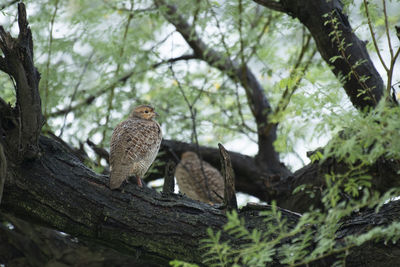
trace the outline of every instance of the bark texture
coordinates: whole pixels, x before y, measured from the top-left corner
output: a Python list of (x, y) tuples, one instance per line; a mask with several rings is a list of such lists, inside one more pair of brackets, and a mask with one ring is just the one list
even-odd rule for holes
[[(198, 241), (206, 237), (206, 229), (210, 227), (216, 230), (221, 228), (226, 221), (225, 211), (207, 204), (191, 200), (184, 196), (175, 194), (166, 196), (147, 188), (140, 188), (135, 185), (130, 184), (124, 188), (124, 192), (112, 191), (107, 187), (108, 177), (96, 174), (86, 167), (74, 156), (64, 149), (60, 143), (43, 136), (40, 140), (40, 147), (44, 153), (41, 158), (23, 163), (23, 165), (9, 170), (13, 175), (13, 180), (7, 179), (4, 197), (0, 210), (3, 214), (62, 231), (80, 240), (75, 247), (70, 247), (72, 253), (76, 247), (100, 247), (99, 251), (116, 251), (124, 256), (120, 259), (131, 259), (139, 265), (148, 265), (164, 266), (171, 260), (176, 258), (201, 264), (201, 252)], [(361, 233), (374, 226), (385, 226), (397, 219), (400, 214), (400, 202), (396, 201), (385, 205), (378, 214), (371, 211), (356, 213), (344, 223), (338, 232), (338, 240), (350, 234)], [(366, 244), (356, 249), (356, 254), (350, 253), (348, 260), (351, 266), (358, 266), (357, 257), (368, 257), (383, 250), (389, 255), (386, 262), (371, 260), (371, 266), (383, 266), (383, 263), (394, 262), (400, 247), (396, 245), (386, 245), (380, 242)], [(257, 206), (244, 207), (238, 214), (244, 217), (249, 228), (266, 229), (259, 211), (268, 210), (269, 206)], [(48, 256), (39, 257), (37, 253), (27, 254), (28, 249), (20, 244), (9, 242), (4, 253), (12, 253), (7, 257), (22, 257), (26, 259), (35, 258), (40, 264), (50, 261)], [(292, 226), (297, 222), (299, 215), (282, 209), (282, 215)], [(3, 227), (1, 231), (5, 234), (5, 238), (16, 240), (24, 240), (17, 232)], [(34, 239), (25, 246), (41, 246)], [(325, 262), (332, 262), (334, 257), (324, 259)], [(22, 256), (18, 251), (26, 251)], [(0, 252), (1, 259), (6, 256)], [(228, 235), (223, 239), (231, 239)], [(89, 259), (96, 261), (96, 257)]]
[[(18, 89), (16, 92), (16, 103), (15, 108), (11, 109), (4, 101), (1, 101), (1, 110), (8, 115), (18, 118), (14, 121), (7, 121), (11, 124), (15, 124), (14, 131), (10, 134), (5, 135), (6, 150), (13, 153), (8, 153), (8, 157), (11, 157), (18, 161), (28, 158), (36, 157), (39, 152), (37, 142), (42, 127), (43, 121), (41, 110), (41, 102), (38, 87), (40, 75), (33, 63), (33, 47), (32, 34), (27, 22), (25, 7), (23, 3), (18, 4), (18, 14), (19, 35), (17, 39), (14, 38), (0, 26), (0, 48), (5, 56), (0, 58), (0, 70), (10, 75), (14, 80)], [(1, 124), (6, 131), (11, 126), (2, 120)]]
[[(231, 151), (229, 153), (235, 175), (235, 183), (236, 191), (249, 194), (269, 203), (274, 199), (278, 206), (296, 212), (303, 212), (307, 211), (312, 207), (322, 208), (322, 205), (320, 196), (325, 187), (325, 175), (333, 172), (339, 174), (346, 173), (349, 169), (347, 165), (332, 158), (322, 162), (315, 162), (305, 166), (283, 180), (278, 175), (272, 175), (259, 168), (257, 163), (254, 158)], [(373, 189), (383, 193), (392, 188), (400, 186), (399, 174), (400, 168), (400, 161), (396, 160), (388, 160), (381, 158), (371, 166), (366, 167), (366, 173), (372, 177), (371, 183)], [(163, 140), (160, 151), (163, 151), (157, 159), (159, 161), (156, 168), (154, 168), (152, 173), (146, 178), (146, 182), (163, 176), (165, 165), (170, 160), (179, 160), (181, 154), (187, 151), (196, 151), (196, 145), (194, 144), (171, 140)], [(219, 150), (215, 148), (200, 146), (199, 153), (201, 153), (202, 159), (208, 162), (216, 168), (221, 169), (219, 154)], [(292, 193), (294, 189), (303, 184), (307, 186), (307, 190), (298, 193), (294, 195)], [(310, 191), (314, 193), (314, 197), (309, 196)]]

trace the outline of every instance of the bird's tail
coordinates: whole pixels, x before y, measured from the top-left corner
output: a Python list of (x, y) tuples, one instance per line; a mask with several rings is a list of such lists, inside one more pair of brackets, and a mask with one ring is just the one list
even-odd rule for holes
[(114, 168), (114, 170), (111, 170), (110, 177), (110, 189), (113, 190), (119, 188), (126, 179), (128, 178), (129, 174), (129, 170), (124, 170), (124, 168)]

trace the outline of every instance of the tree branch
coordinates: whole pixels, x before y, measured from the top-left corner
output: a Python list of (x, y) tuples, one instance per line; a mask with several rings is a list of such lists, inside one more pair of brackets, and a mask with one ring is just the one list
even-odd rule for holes
[(18, 0), (11, 0), (10, 2), (6, 3), (5, 3), (2, 5), (0, 5), (0, 11), (18, 2)]
[[(77, 158), (67, 152), (59, 143), (41, 136), (40, 145), (44, 153), (40, 160), (25, 161), (21, 166), (12, 166), (8, 173), (14, 176), (6, 181), (4, 198), (0, 210), (4, 214), (11, 214), (18, 218), (62, 231), (78, 238), (78, 245), (87, 243), (91, 246), (100, 246), (99, 252), (111, 249), (132, 257), (135, 264), (166, 265), (172, 258), (202, 264), (202, 252), (199, 248), (199, 241), (207, 237), (207, 228), (218, 230), (227, 222), (223, 211), (207, 204), (188, 199), (184, 196), (173, 194), (167, 197), (147, 188), (140, 188), (131, 184), (127, 185), (123, 192), (113, 191), (108, 188), (108, 177), (96, 174), (81, 164)], [(400, 217), (400, 200), (384, 205), (377, 215), (373, 210), (353, 214), (342, 223), (337, 235), (338, 242), (350, 234), (359, 234), (377, 225), (384, 227)], [(267, 225), (259, 212), (265, 210), (271, 210), (270, 206), (250, 205), (239, 211), (239, 215), (245, 219), (247, 227), (250, 231), (255, 228), (265, 232)], [(388, 263), (400, 250), (399, 244), (385, 247), (382, 241), (360, 245), (353, 256), (351, 249), (348, 255), (348, 262), (357, 257), (372, 255), (384, 247), (389, 256)], [(292, 227), (298, 222), (299, 215), (279, 208), (283, 219)], [(223, 233), (222, 239), (230, 241), (233, 246), (241, 242)], [(333, 263), (334, 257), (323, 258), (325, 262)], [(37, 248), (36, 241), (28, 243)], [(356, 263), (347, 266), (357, 266)], [(0, 231), (4, 233), (4, 227)]]
[(43, 122), (41, 110), (41, 102), (38, 87), (40, 75), (33, 63), (33, 46), (32, 35), (27, 21), (25, 7), (24, 3), (18, 3), (18, 23), (20, 32), (17, 40), (11, 37), (10, 33), (6, 33), (3, 27), (0, 25), (0, 47), (5, 57), (1, 60), (2, 70), (11, 75), (16, 82), (16, 107), (18, 115), (19, 125), (19, 129), (15, 131), (15, 135), (6, 137), (6, 142), (12, 147), (14, 147), (13, 152), (7, 156), (16, 157), (20, 160), (24, 158), (31, 158), (36, 157), (39, 152), (38, 145), (38, 137), (40, 133)]
[(264, 93), (264, 89), (246, 64), (241, 65), (228, 57), (207, 46), (202, 40), (190, 24), (179, 14), (176, 6), (168, 4), (162, 0), (155, 0), (154, 2), (159, 8), (161, 12), (168, 21), (176, 27), (176, 29), (182, 36), (193, 50), (194, 54), (199, 58), (228, 75), (231, 79), (240, 83), (245, 90), (249, 105), (256, 122), (257, 126), (259, 150), (256, 160), (260, 166), (267, 172), (276, 174), (286, 178), (291, 172), (280, 162), (278, 153), (274, 149), (273, 143), (276, 139), (276, 128), (275, 126), (266, 134), (265, 128), (268, 123), (268, 115), (271, 111), (271, 107)]
[[(383, 94), (384, 88), (383, 82), (372, 61), (366, 49), (365, 42), (361, 41), (355, 34), (346, 16), (343, 12), (342, 3), (338, 0), (327, 1), (325, 0), (311, 0), (307, 1), (295, 0), (283, 0), (279, 1), (280, 8), (274, 8), (270, 1), (254, 0), (255, 2), (265, 6), (265, 7), (280, 11), (299, 19), (302, 24), (306, 26), (312, 35), (316, 43), (318, 49), (322, 57), (328, 65), (332, 67), (332, 70), (338, 79), (342, 80), (343, 85), (346, 92), (354, 106), (360, 109), (376, 106)], [(334, 40), (331, 33), (336, 33), (337, 35)], [(344, 41), (343, 45), (339, 44)], [(336, 22), (334, 26), (332, 22)], [(364, 80), (367, 76), (368, 80)]]
[[(7, 266), (90, 266), (132, 266), (132, 262), (136, 260), (136, 256), (125, 255), (114, 250), (93, 244), (93, 243), (88, 246), (84, 240), (78, 240), (74, 237), (46, 228), (35, 225), (14, 217), (8, 214), (0, 214), (0, 261)], [(11, 223), (8, 227), (6, 226)]]
[(282, 12), (286, 11), (285, 10), (281, 3), (273, 0), (255, 0), (253, 1), (268, 8), (277, 11)]
[[(94, 94), (88, 96), (83, 100), (73, 105), (71, 104), (66, 108), (55, 111), (48, 114), (48, 117), (55, 117), (67, 114), (71, 111), (79, 109), (85, 106), (89, 105), (98, 97), (104, 94), (110, 90), (114, 87), (119, 83), (125, 83), (129, 78), (138, 73), (133, 70), (131, 70), (118, 77), (108, 85), (104, 87)], [(183, 55), (176, 58), (171, 58), (167, 60), (156, 63), (151, 66), (151, 68), (156, 68), (162, 65), (169, 63), (173, 63), (178, 61), (185, 60), (195, 59), (197, 57), (194, 55)], [(87, 91), (92, 91), (91, 89)], [(0, 66), (1, 69), (1, 63)], [(148, 69), (145, 70), (148, 71)]]

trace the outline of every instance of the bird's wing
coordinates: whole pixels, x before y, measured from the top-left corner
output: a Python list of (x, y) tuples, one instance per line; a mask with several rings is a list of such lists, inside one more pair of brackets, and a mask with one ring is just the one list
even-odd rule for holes
[[(115, 129), (112, 135), (110, 146), (110, 187), (113, 189), (118, 188), (127, 177), (132, 174), (135, 163), (142, 165), (151, 159), (150, 165), (154, 159), (160, 145), (161, 139), (161, 133), (160, 126), (155, 121), (133, 120), (128, 120), (120, 123)], [(149, 152), (151, 156), (149, 160)]]
[(110, 163), (113, 164), (117, 161), (124, 165), (128, 165), (141, 160), (146, 157), (149, 152), (155, 147), (159, 146), (159, 142), (161, 131), (159, 126), (155, 121), (135, 120), (126, 120), (118, 125), (115, 129), (111, 140), (110, 157)]

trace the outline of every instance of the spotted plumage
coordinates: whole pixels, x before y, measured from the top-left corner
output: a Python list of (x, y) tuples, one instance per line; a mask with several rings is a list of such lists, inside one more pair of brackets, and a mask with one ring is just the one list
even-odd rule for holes
[(141, 179), (156, 158), (162, 139), (162, 134), (160, 126), (154, 119), (157, 114), (152, 106), (146, 105), (142, 105), (135, 108), (130, 115), (128, 119), (117, 125), (113, 132), (110, 145), (110, 188), (113, 189), (119, 188), (126, 179), (131, 176), (135, 176), (137, 180), (138, 185), (142, 187)]
[(176, 168), (175, 175), (180, 191), (193, 199), (209, 203), (221, 203), (224, 195), (224, 181), (222, 176), (219, 171), (206, 162), (201, 160), (196, 153), (188, 151), (182, 154), (181, 160)]

